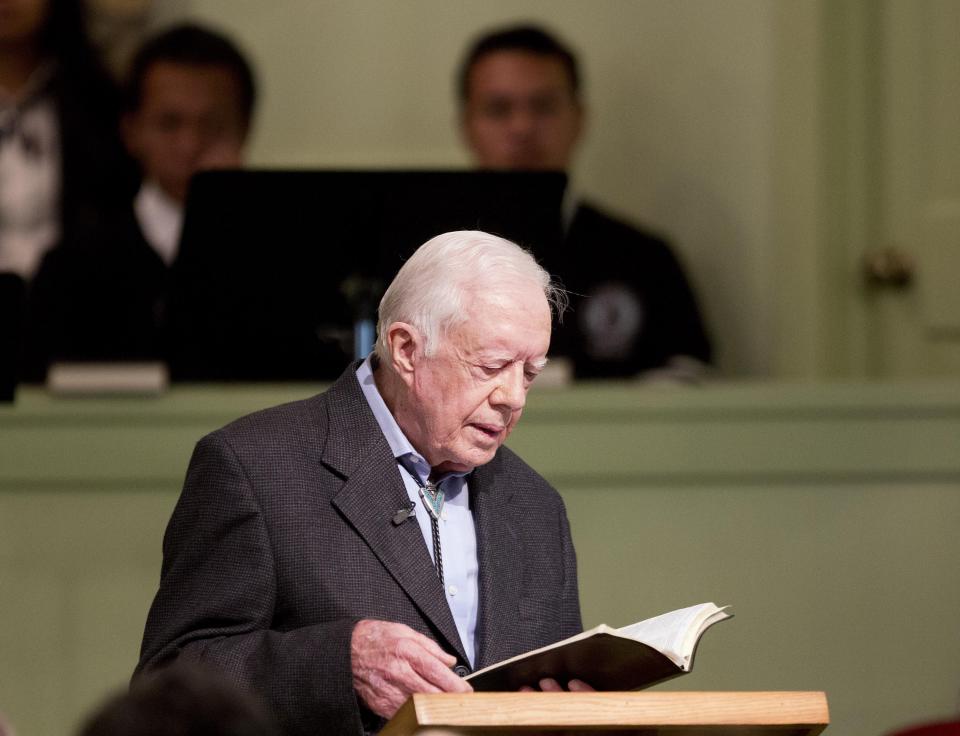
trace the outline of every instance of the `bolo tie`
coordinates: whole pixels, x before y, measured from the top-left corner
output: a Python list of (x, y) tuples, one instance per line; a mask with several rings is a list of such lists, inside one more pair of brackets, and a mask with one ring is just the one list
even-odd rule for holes
[(445, 495), (443, 489), (429, 480), (425, 483), (421, 480), (419, 474), (414, 472), (410, 474), (418, 485), (420, 497), (429, 514), (431, 523), (434, 554), (434, 561), (440, 583), (444, 587), (444, 580), (439, 528), (439, 522), (444, 502)]

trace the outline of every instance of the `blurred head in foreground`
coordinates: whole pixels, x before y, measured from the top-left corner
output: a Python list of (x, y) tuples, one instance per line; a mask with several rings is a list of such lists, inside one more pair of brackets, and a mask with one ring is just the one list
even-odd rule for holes
[(185, 663), (177, 663), (171, 666), (135, 679), (129, 690), (107, 700), (86, 722), (78, 732), (78, 736), (280, 736), (279, 730), (258, 701), (216, 672)]

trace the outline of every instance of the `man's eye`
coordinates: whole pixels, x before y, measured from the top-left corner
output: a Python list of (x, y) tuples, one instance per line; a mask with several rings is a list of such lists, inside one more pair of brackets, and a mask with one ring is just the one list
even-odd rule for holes
[(561, 108), (561, 101), (555, 97), (544, 97), (531, 100), (531, 109), (534, 114), (541, 116), (551, 116), (557, 114)]
[(481, 365), (481, 369), (484, 374), (490, 376), (494, 375), (499, 372), (500, 368), (499, 366)]
[(512, 105), (508, 100), (498, 100), (492, 100), (487, 102), (483, 109), (484, 114), (488, 117), (498, 119), (508, 118), (511, 113)]
[(203, 136), (208, 139), (221, 137), (225, 132), (229, 130), (229, 125), (227, 121), (220, 118), (211, 117), (205, 119), (200, 122), (200, 128)]

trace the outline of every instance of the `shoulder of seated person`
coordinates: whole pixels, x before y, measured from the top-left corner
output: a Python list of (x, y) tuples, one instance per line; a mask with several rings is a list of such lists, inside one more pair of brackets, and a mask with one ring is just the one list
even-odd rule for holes
[(576, 212), (571, 229), (574, 233), (581, 228), (587, 228), (592, 231), (605, 231), (607, 237), (619, 239), (643, 240), (652, 245), (668, 247), (668, 242), (664, 236), (625, 218), (601, 208), (590, 202), (584, 201), (579, 206)]

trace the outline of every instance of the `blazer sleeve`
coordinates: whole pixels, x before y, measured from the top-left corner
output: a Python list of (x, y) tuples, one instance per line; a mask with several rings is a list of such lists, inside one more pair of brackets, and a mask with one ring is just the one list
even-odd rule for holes
[(357, 619), (335, 620), (284, 631), (272, 628), (277, 597), (277, 577), (270, 533), (247, 475), (235, 452), (218, 432), (198, 442), (190, 463), (184, 487), (165, 533), (160, 586), (148, 616), (137, 674), (181, 658), (198, 661), (222, 671), (243, 687), (263, 698), (287, 734), (363, 734), (365, 717), (353, 689), (350, 650), (351, 635)]

